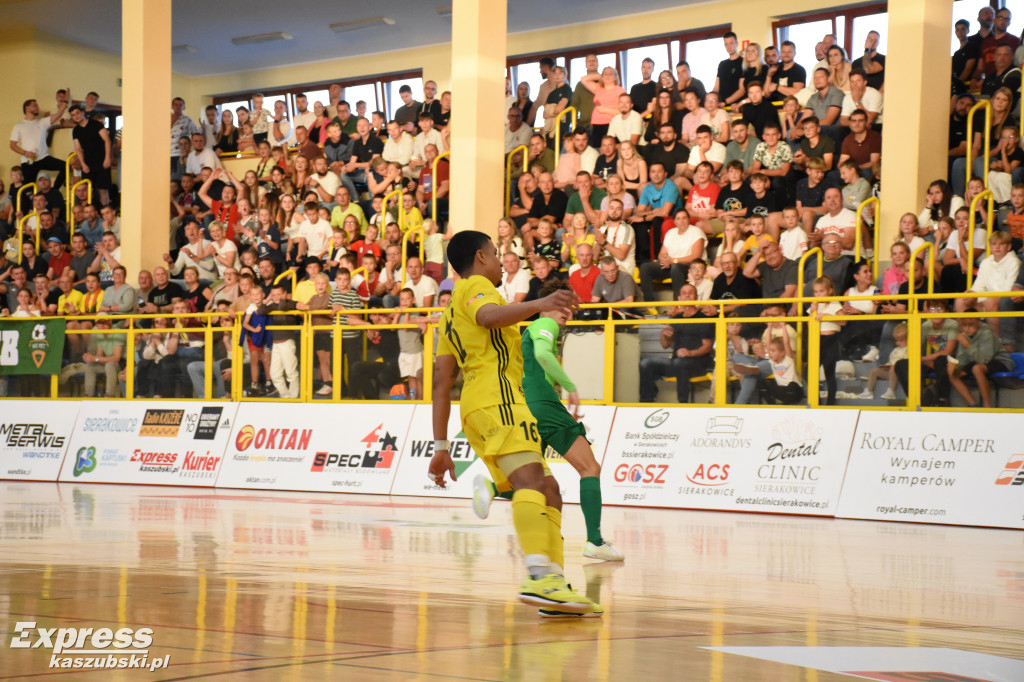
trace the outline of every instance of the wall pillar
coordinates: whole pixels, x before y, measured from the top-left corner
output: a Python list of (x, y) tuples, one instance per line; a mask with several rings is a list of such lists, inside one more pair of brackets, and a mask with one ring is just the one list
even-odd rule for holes
[(506, 0), (454, 0), (452, 18), (452, 83), (453, 101), (451, 123), (451, 186), (455, 188), (450, 209), (450, 219), (455, 231), (474, 229), (496, 236), (497, 222), (504, 210), (504, 119), (507, 6)]
[(889, 248), (898, 234), (899, 217), (906, 212), (919, 213), (927, 187), (933, 180), (946, 177), (949, 109), (949, 93), (946, 79), (951, 67), (949, 36), (952, 23), (952, 4), (947, 0), (900, 0), (889, 4), (888, 28), (889, 36), (885, 75), (884, 128), (882, 158), (881, 217), (876, 229), (880, 230), (880, 259), (888, 262)]
[(171, 38), (172, 0), (122, 0), (122, 59), (124, 135), (122, 141), (122, 186), (121, 190), (122, 260), (132, 284), (140, 269), (150, 269), (162, 263), (162, 256), (169, 248), (167, 208), (169, 195), (170, 163)]

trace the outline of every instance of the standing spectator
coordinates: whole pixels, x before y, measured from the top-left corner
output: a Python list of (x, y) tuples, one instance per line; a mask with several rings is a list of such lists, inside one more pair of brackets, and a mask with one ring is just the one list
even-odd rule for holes
[(952, 57), (952, 96), (958, 96), (967, 92), (968, 85), (974, 72), (980, 52), (980, 45), (967, 39), (971, 22), (964, 19), (960, 19), (955, 22), (954, 32), (960, 46), (954, 53)]
[[(292, 315), (277, 315), (270, 319), (269, 326), (273, 341), (271, 356), (270, 371), (271, 380), (280, 397), (286, 399), (299, 398), (298, 363), (295, 338), (296, 331), (280, 328), (297, 324), (297, 318)], [(295, 301), (287, 300), (285, 288), (282, 284), (276, 284), (271, 287), (270, 302), (262, 305), (257, 312), (262, 315), (269, 315), (273, 312), (280, 312), (297, 310)]]
[(554, 60), (549, 57), (544, 57), (539, 60), (538, 65), (541, 77), (543, 80), (538, 90), (537, 96), (534, 100), (529, 112), (525, 116), (525, 120), (527, 124), (533, 127), (537, 119), (537, 114), (543, 110), (549, 95), (555, 86), (554, 81), (553, 69), (555, 64)]
[(650, 103), (655, 99), (658, 85), (653, 81), (651, 77), (653, 73), (654, 63), (653, 59), (646, 57), (641, 61), (641, 81), (632, 86), (629, 93), (633, 104), (634, 111), (642, 115), (650, 112)]
[[(1011, 12), (1008, 8), (1004, 7), (996, 11), (991, 33), (981, 41), (980, 56), (980, 65), (983, 75), (986, 80), (994, 76), (996, 72), (995, 55), (997, 48), (1002, 45), (1009, 45), (1014, 53), (1021, 44), (1019, 38), (1006, 32), (1012, 19)], [(982, 20), (979, 13), (979, 22)]]
[(863, 71), (866, 76), (867, 86), (876, 90), (881, 90), (884, 83), (885, 56), (877, 51), (880, 43), (880, 34), (872, 29), (866, 36), (863, 56), (853, 61), (852, 68)]
[(780, 65), (770, 72), (770, 76), (765, 84), (765, 91), (772, 101), (783, 101), (786, 97), (793, 96), (805, 88), (807, 81), (806, 70), (799, 64), (795, 62), (796, 46), (794, 42), (786, 40), (780, 45)]
[(741, 87), (743, 72), (743, 60), (737, 49), (738, 40), (735, 32), (729, 31), (723, 37), (723, 43), (729, 58), (720, 62), (713, 91), (717, 92), (722, 99), (723, 104), (727, 106), (739, 101), (745, 96), (745, 92)]
[[(662, 330), (659, 340), (662, 347), (673, 349), (669, 358), (651, 357), (642, 358), (640, 364), (640, 403), (654, 402), (657, 397), (657, 379), (667, 376), (675, 377), (678, 403), (684, 404), (690, 402), (690, 379), (707, 373), (713, 365), (713, 354), (714, 325), (706, 323), (674, 323), (667, 326)], [(704, 319), (705, 315), (697, 305), (683, 305), (678, 313), (671, 316), (676, 319)], [(697, 302), (697, 290), (693, 285), (687, 284), (682, 287), (677, 300), (684, 302)]]
[(111, 184), (110, 168), (112, 164), (111, 141), (108, 131), (95, 119), (87, 119), (81, 106), (76, 104), (70, 107), (71, 120), (76, 124), (72, 133), (75, 149), (81, 164), (84, 177), (92, 182), (92, 188), (99, 191), (101, 204), (105, 205), (109, 203), (109, 191)]
[(189, 154), (185, 164), (185, 170), (195, 176), (199, 176), (205, 166), (211, 169), (221, 169), (222, 165), (219, 158), (212, 148), (205, 147), (205, 139), (201, 133), (196, 132), (191, 135), (192, 150)]
[(415, 134), (418, 113), (420, 108), (420, 103), (413, 98), (411, 86), (405, 84), (400, 87), (399, 91), (399, 95), (403, 105), (399, 107), (395, 110), (394, 119), (399, 125), (403, 132), (408, 133), (410, 137)]
[[(626, 94), (625, 89), (621, 86), (615, 68), (607, 67), (602, 70), (600, 77), (595, 72), (584, 77), (579, 83), (592, 94), (592, 110), (589, 120), (586, 125), (582, 121), (577, 125), (585, 129), (588, 125), (592, 129), (591, 140), (601, 140), (607, 132), (612, 118), (621, 113), (617, 105), (620, 95)], [(594, 59), (596, 69), (596, 55)]]
[[(593, 87), (588, 88), (588, 83), (600, 83), (601, 79), (598, 73), (598, 59), (596, 53), (588, 53), (584, 59), (585, 73), (577, 83), (573, 91), (570, 103), (577, 111), (577, 117), (576, 128), (586, 131), (590, 129), (592, 116), (595, 106), (595, 101)], [(613, 110), (613, 114), (618, 112)]]
[(190, 138), (195, 133), (199, 133), (199, 128), (191, 118), (184, 113), (185, 101), (179, 97), (175, 97), (172, 101), (171, 130), (170, 142), (171, 148), (171, 169), (172, 177), (180, 177), (185, 170), (186, 159), (181, 157), (181, 147), (179, 141), (182, 137)]
[(63, 185), (65, 165), (63, 161), (50, 156), (47, 140), (47, 134), (51, 127), (58, 125), (68, 105), (68, 91), (60, 90), (57, 97), (57, 108), (51, 115), (48, 111), (40, 115), (39, 103), (34, 99), (26, 100), (23, 104), (24, 119), (14, 126), (10, 138), (10, 149), (21, 156), (21, 169), (25, 182), (30, 183), (35, 181), (38, 173), (42, 170), (51, 170), (57, 172), (57, 178), (54, 185), (57, 190)]

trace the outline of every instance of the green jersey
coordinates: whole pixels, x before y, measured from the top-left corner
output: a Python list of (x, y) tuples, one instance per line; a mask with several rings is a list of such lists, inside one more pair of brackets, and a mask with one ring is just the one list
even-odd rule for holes
[(553, 387), (556, 382), (568, 391), (575, 391), (575, 386), (558, 362), (557, 355), (557, 341), (560, 331), (557, 321), (549, 317), (540, 317), (528, 326), (522, 338), (522, 352), (524, 364), (524, 372), (523, 385), (527, 404), (543, 400), (560, 401)]

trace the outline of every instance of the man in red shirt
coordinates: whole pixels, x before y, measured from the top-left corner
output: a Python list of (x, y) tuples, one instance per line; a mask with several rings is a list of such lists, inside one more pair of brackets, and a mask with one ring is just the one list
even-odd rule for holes
[(48, 275), (51, 280), (57, 280), (65, 268), (69, 266), (71, 261), (71, 254), (65, 251), (63, 243), (58, 237), (52, 237), (47, 240), (47, 250), (49, 254), (48, 263)]
[(595, 283), (601, 272), (594, 265), (593, 247), (589, 244), (583, 243), (576, 246), (576, 254), (579, 264), (579, 268), (573, 271), (569, 277), (569, 285), (577, 294), (581, 300), (588, 300), (592, 295)]
[[(234, 241), (235, 229), (239, 219), (239, 215), (236, 200), (237, 196), (245, 191), (242, 185), (227, 169), (215, 169), (203, 184), (198, 193), (199, 199), (211, 209), (212, 220), (216, 220), (225, 226), (225, 236), (230, 240)], [(211, 184), (223, 174), (231, 184), (226, 184), (221, 192), (220, 200), (213, 200), (209, 193)]]

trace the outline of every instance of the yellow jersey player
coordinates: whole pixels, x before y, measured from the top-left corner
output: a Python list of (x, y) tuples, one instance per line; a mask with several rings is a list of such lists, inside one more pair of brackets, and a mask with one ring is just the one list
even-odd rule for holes
[(580, 614), (601, 615), (601, 607), (571, 589), (562, 575), (563, 553), (560, 489), (542, 457), (537, 423), (526, 404), (522, 383), (523, 367), (520, 335), (516, 325), (534, 314), (560, 309), (568, 315), (579, 300), (572, 291), (559, 290), (542, 299), (508, 305), (495, 288), (503, 275), (495, 246), (486, 234), (476, 231), (461, 231), (448, 244), (448, 262), (462, 278), (456, 285), (450, 304), (442, 315), (433, 384), (433, 424), (435, 451), (427, 475), (442, 488), (446, 485), (445, 474), (456, 480), (447, 437), (451, 389), (461, 369), (464, 379), (461, 397), (461, 422), (468, 441), (484, 462), (499, 489), (515, 489), (512, 504), (513, 523), (522, 548), (528, 575), (522, 583), (519, 598), (525, 603), (541, 607), (542, 615)]

